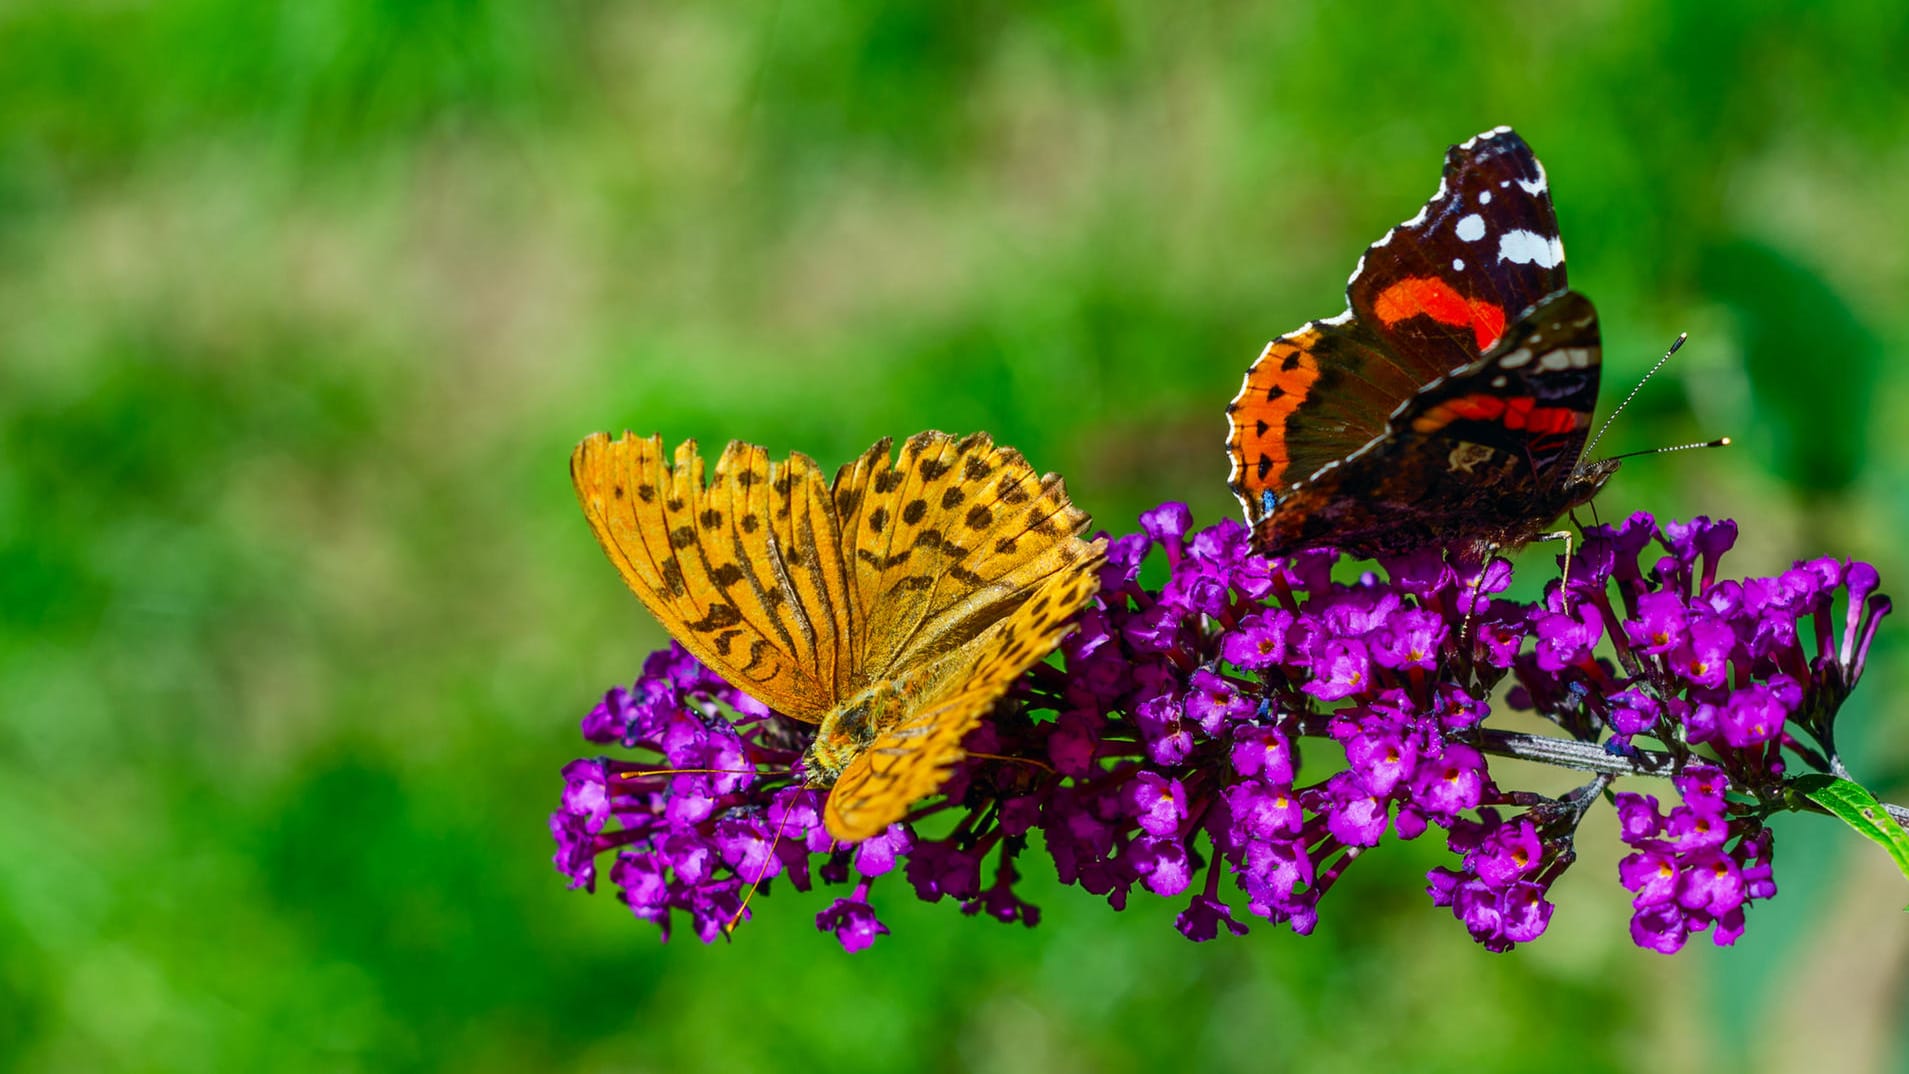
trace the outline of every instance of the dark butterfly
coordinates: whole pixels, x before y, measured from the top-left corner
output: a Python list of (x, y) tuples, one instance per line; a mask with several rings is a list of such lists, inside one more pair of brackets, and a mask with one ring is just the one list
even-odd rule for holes
[(1369, 247), (1348, 282), (1348, 311), (1275, 339), (1247, 372), (1241, 392), (1229, 407), (1232, 486), (1254, 527), (1255, 545), (1270, 555), (1326, 544), (1363, 556), (1395, 554), (1428, 545), (1480, 550), (1520, 545), (1542, 535), (1551, 520), (1594, 496), (1618, 465), (1616, 460), (1581, 461), (1599, 387), (1601, 351), (1596, 313), (1588, 299), (1566, 289), (1563, 249), (1544, 170), (1523, 140), (1503, 126), (1449, 149), (1439, 191), (1418, 213)]

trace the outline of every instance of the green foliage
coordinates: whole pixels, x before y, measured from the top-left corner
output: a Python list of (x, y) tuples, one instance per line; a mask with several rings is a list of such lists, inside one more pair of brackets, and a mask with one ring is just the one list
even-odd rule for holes
[(1810, 774), (1798, 778), (1793, 785), (1796, 791), (1847, 824), (1853, 831), (1875, 842), (1889, 854), (1905, 878), (1909, 880), (1909, 834), (1864, 787), (1852, 781), (1823, 774)]
[[(1173, 1069), (1503, 1069), (1729, 1065), (1790, 1037), (1788, 970), (1837, 901), (1786, 886), (1796, 921), (1669, 962), (1628, 949), (1611, 833), (1587, 832), (1550, 937), (1510, 958), (1484, 955), (1421, 895), (1431, 840), (1369, 856), (1333, 891), (1319, 934), (1188, 945), (1159, 905), (1114, 914), (1077, 890), (1040, 889), (1044, 925), (1013, 930), (876, 889), (894, 935), (856, 959), (810, 928), (822, 900), (776, 890), (733, 945), (658, 944), (610, 898), (563, 891), (543, 828), (583, 711), (661, 639), (594, 548), (565, 483), (569, 446), (598, 427), (759, 442), (836, 463), (884, 434), (986, 428), (1051, 470), (1109, 527), (1170, 496), (1210, 519), (1226, 511), (1223, 405), (1268, 337), (1336, 310), (1358, 251), (1430, 195), (1444, 146), (1497, 123), (1516, 124), (1549, 166), (1578, 286), (1601, 304), (1611, 400), (1685, 327), (1693, 341), (1605, 442), (1612, 452), (1732, 433), (1746, 448), (1627, 463), (1598, 509), (1743, 518), (1745, 569), (1779, 570), (1795, 555), (1865, 556), (1896, 580), (1909, 450), (1882, 425), (1909, 389), (1891, 353), (1909, 339), (1901, 154), (1909, 16), (1891, 4), (1362, 6), (702, 4), (186, 0), (33, 5), (0, 16), (0, 1067), (23, 1070)], [(1868, 772), (1903, 771), (1902, 705), (1888, 632), (1870, 658)], [(1878, 887), (1863, 904), (1884, 916), (1901, 895)]]

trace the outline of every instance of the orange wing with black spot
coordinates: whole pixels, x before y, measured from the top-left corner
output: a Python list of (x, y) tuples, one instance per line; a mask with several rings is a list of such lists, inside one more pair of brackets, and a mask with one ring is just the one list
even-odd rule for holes
[(597, 433), (579, 444), (572, 456), (572, 479), (593, 531), (630, 588), (676, 640), (719, 675), (779, 712), (814, 722), (838, 705), (842, 683), (857, 676), (860, 622), (840, 553), (841, 539), (826, 481), (811, 459), (798, 453), (783, 462), (771, 462), (762, 448), (733, 440), (718, 460), (708, 484), (693, 440), (683, 443), (667, 461), (660, 437), (638, 438), (626, 433), (619, 441)]
[(995, 445), (984, 433), (958, 439), (936, 431), (911, 436), (894, 458), (886, 440), (838, 472), (833, 489), (857, 605), (864, 623), (865, 684), (896, 681), (909, 704), (908, 714), (840, 775), (829, 799), (830, 830), (843, 838), (864, 838), (900, 818), (913, 801), (938, 787), (948, 767), (961, 757), (960, 742), (1017, 676), (1050, 653), (1096, 587), (1105, 545), (1078, 538), (1089, 519), (1072, 505), (1058, 476), (1038, 474), (1016, 450)]
[(1059, 477), (1037, 475), (1018, 453), (978, 434), (960, 440), (932, 431), (908, 439), (896, 461), (883, 440), (826, 484), (806, 455), (773, 464), (761, 448), (732, 441), (708, 477), (691, 441), (666, 460), (660, 438), (589, 436), (572, 455), (573, 479), (591, 527), (630, 588), (682, 645), (724, 678), (779, 712), (815, 723), (873, 684), (895, 683), (907, 706), (843, 771), (828, 798), (827, 824), (840, 840), (864, 839), (902, 817), (913, 800), (933, 792), (961, 754), (960, 742), (1020, 674), (1049, 654), (1096, 587), (1104, 547), (1078, 538), (1088, 519), (1069, 502)]
[(1315, 322), (1270, 343), (1247, 373), (1240, 394), (1229, 407), (1231, 472), (1229, 483), (1253, 520), (1261, 516), (1262, 493), (1270, 490), (1283, 499), (1285, 491), (1310, 479), (1383, 433), (1390, 413), (1419, 387), (1411, 375), (1385, 359), (1375, 340), (1356, 325)]
[(1037, 474), (1017, 450), (995, 445), (985, 433), (958, 439), (939, 432), (924, 432), (907, 440), (894, 460), (886, 440), (838, 472), (833, 488), (855, 599), (865, 624), (864, 666), (869, 682), (898, 679), (905, 670), (941, 660), (1008, 616), (1053, 575), (1080, 572), (1099, 552), (1079, 537), (1089, 518), (1071, 504), (1059, 476)]
[(837, 838), (852, 841), (874, 836), (902, 817), (912, 803), (940, 788), (950, 769), (965, 756), (961, 741), (985, 718), (1012, 684), (1053, 650), (1097, 588), (1100, 546), (1092, 554), (1050, 574), (1017, 608), (938, 662), (912, 670), (902, 679), (902, 690), (913, 706), (901, 723), (885, 732), (841, 773), (825, 804), (825, 824)]

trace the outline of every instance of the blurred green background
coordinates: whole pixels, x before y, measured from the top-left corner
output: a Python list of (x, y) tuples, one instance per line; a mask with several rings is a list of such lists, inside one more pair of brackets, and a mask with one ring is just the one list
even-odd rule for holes
[[(1338, 309), (1354, 258), (1432, 193), (1445, 146), (1500, 122), (1516, 125), (1548, 165), (1577, 285), (1601, 305), (1609, 408), (1682, 328), (1693, 341), (1606, 440), (1614, 451), (1733, 434), (1738, 448), (1630, 462), (1598, 502), (1602, 515), (1723, 513), (1743, 520), (1738, 573), (1825, 553), (1872, 558), (1898, 587), (1905, 576), (1905, 344), (1909, 344), (1909, 8), (1899, 4), (1025, 5), (538, 3), (497, 0), (103, 0), (0, 10), (0, 1069), (34, 1071), (1256, 1070), (1905, 1069), (1905, 892), (1875, 851), (1823, 819), (1799, 818), (1779, 832), (1779, 900), (1756, 908), (1745, 940), (1668, 959), (1631, 948), (1608, 815), (1592, 821), (1548, 937), (1508, 957), (1485, 954), (1421, 894), (1434, 840), (1372, 854), (1330, 898), (1318, 934), (1187, 944), (1157, 898), (1124, 913), (1037, 876), (1046, 923), (1030, 932), (876, 889), (893, 936), (853, 958), (811, 925), (825, 898), (775, 892), (733, 945), (659, 944), (610, 897), (565, 891), (545, 828), (584, 710), (662, 640), (591, 541), (566, 482), (569, 447), (596, 428), (761, 442), (836, 464), (881, 435), (984, 428), (1066, 476), (1077, 500), (1114, 528), (1164, 497), (1226, 515), (1223, 407), (1267, 338)], [(1899, 640), (1885, 636), (1844, 731), (1859, 775), (1901, 801), (1909, 727)]]

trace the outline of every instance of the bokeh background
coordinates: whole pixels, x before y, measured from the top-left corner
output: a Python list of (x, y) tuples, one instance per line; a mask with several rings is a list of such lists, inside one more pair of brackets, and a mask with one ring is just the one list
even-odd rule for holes
[[(1330, 898), (1318, 933), (1187, 944), (1157, 898), (1124, 913), (1038, 877), (1046, 922), (1031, 931), (876, 892), (894, 935), (853, 957), (811, 926), (825, 898), (775, 892), (733, 945), (661, 944), (610, 897), (566, 891), (545, 828), (584, 710), (662, 639), (595, 548), (567, 487), (568, 449), (599, 427), (804, 450), (831, 466), (883, 435), (984, 428), (1066, 476), (1078, 501), (1115, 529), (1161, 498), (1189, 500), (1202, 520), (1226, 515), (1223, 407), (1267, 338), (1338, 309), (1358, 252), (1431, 194), (1446, 145), (1501, 122), (1516, 125), (1548, 165), (1577, 286), (1599, 302), (1606, 336), (1606, 411), (1680, 329), (1693, 341), (1610, 434), (1611, 451), (1733, 434), (1738, 447), (1627, 463), (1598, 509), (1740, 518), (1739, 572), (1774, 571), (1800, 555), (1863, 556), (1902, 583), (1909, 328), (1909, 7), (1894, 3), (1349, 5), (536, 3), (501, 0), (101, 0), (0, 10), (0, 1069), (31, 1071), (453, 1071), (1389, 1069), (1905, 1070), (1905, 890), (1876, 850), (1821, 817), (1779, 830), (1779, 896), (1733, 950), (1700, 943), (1672, 960), (1631, 948), (1608, 815), (1592, 821), (1548, 937), (1510, 956), (1487, 955), (1421, 894), (1435, 840), (1372, 854)], [(1845, 718), (1852, 765), (1884, 795), (1904, 800), (1909, 717), (1897, 622)]]

